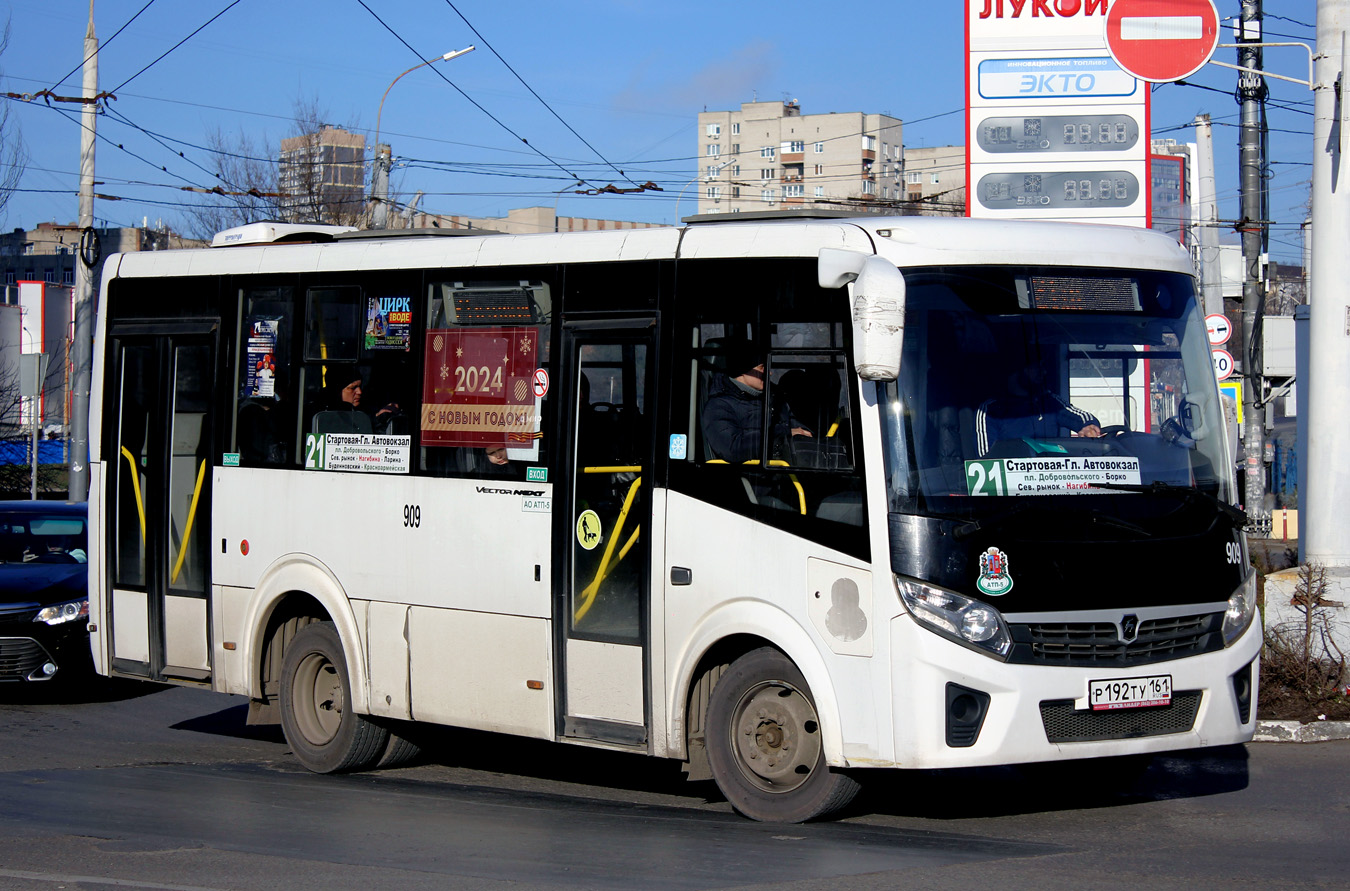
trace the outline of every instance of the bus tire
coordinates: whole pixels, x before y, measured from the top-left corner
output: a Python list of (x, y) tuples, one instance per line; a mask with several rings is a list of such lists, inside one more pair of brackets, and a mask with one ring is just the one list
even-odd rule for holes
[(389, 738), (385, 749), (374, 766), (378, 770), (398, 768), (405, 765), (416, 759), (422, 754), (421, 746), (400, 734), (394, 728), (389, 730)]
[(714, 687), (709, 698), (706, 739), (710, 768), (721, 792), (741, 815), (764, 822), (801, 822), (828, 814), (849, 804), (860, 787), (854, 779), (830, 768), (825, 761), (818, 716), (808, 685), (798, 668), (778, 650), (766, 647), (749, 652), (732, 663)]
[(375, 764), (385, 752), (389, 742), (389, 731), (351, 710), (350, 680), (340, 639), (333, 622), (315, 622), (301, 628), (287, 646), (283, 658), (280, 698), (281, 721), (285, 737), (297, 759), (310, 771), (328, 773), (362, 770)]

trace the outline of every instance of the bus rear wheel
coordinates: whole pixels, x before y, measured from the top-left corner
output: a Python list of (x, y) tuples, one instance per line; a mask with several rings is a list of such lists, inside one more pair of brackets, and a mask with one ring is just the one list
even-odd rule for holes
[(825, 761), (818, 716), (808, 685), (798, 668), (780, 652), (770, 647), (749, 652), (732, 663), (713, 688), (709, 701), (706, 741), (711, 769), (719, 788), (737, 811), (752, 819), (768, 822), (802, 822), (840, 809), (850, 802), (860, 788), (855, 780), (830, 768)]
[(332, 622), (317, 622), (305, 626), (297, 632), (284, 652), (280, 696), (281, 722), (286, 739), (296, 757), (307, 769), (319, 773), (328, 773), (360, 770), (375, 764), (385, 752), (389, 742), (389, 732), (351, 709), (350, 681), (340, 638)]

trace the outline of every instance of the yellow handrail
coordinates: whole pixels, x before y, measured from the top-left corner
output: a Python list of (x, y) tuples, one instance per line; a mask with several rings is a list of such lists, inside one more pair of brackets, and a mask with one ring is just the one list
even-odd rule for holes
[(131, 472), (132, 485), (139, 517), (142, 544), (144, 544), (146, 536), (146, 523), (144, 507), (139, 484), (139, 476), (134, 457), (125, 446), (121, 448), (121, 452), (127, 461)]
[[(599, 587), (609, 572), (615, 546), (620, 537), (642, 479), (640, 475), (632, 482), (613, 530), (609, 537), (601, 562), (592, 581), (581, 592), (581, 602), (574, 611), (574, 623), (580, 621), (592, 606), (598, 593)], [(640, 524), (621, 551), (617, 562), (621, 561), (638, 538), (640, 531)]]
[(181, 543), (179, 555), (171, 574), (170, 584), (175, 584), (188, 551), (188, 546), (200, 494), (204, 480), (204, 475), (206, 467), (205, 461), (201, 461), (196, 483), (190, 505), (189, 514), (186, 521), (183, 538)]
[[(795, 474), (789, 474), (789, 478), (798, 492), (799, 498), (799, 511), (802, 516), (807, 516), (806, 501), (803, 488)], [(792, 467), (790, 463), (781, 459), (770, 459), (769, 466), (782, 467)], [(730, 463), (722, 459), (708, 459), (704, 464), (715, 464), (726, 465)], [(750, 465), (757, 466), (761, 463), (760, 459), (753, 459), (743, 462), (742, 466)]]

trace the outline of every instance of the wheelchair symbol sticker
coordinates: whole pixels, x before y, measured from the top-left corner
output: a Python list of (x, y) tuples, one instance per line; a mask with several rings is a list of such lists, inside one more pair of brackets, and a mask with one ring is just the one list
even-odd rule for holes
[(592, 550), (600, 543), (602, 531), (602, 524), (600, 518), (593, 510), (587, 509), (581, 513), (578, 519), (576, 529), (578, 545), (588, 551)]

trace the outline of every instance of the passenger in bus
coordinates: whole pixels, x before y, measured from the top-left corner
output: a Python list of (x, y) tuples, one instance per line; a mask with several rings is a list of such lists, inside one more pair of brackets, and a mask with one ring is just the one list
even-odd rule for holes
[(329, 382), (324, 391), (322, 409), (313, 416), (311, 424), (313, 433), (360, 434), (369, 434), (373, 432), (372, 418), (359, 408), (363, 400), (364, 383), (361, 374), (353, 368), (343, 369), (339, 367), (329, 370)]
[(345, 407), (355, 410), (359, 409), (362, 399), (364, 386), (363, 379), (359, 374), (354, 377), (350, 375), (342, 375), (348, 381), (339, 388), (335, 388), (336, 392), (336, 397), (331, 408), (336, 409), (341, 409)]
[(1045, 369), (1038, 365), (1030, 365), (1015, 372), (1008, 380), (1007, 393), (986, 401), (979, 406), (976, 415), (976, 444), (980, 456), (986, 455), (994, 444), (1002, 440), (1029, 438), (1035, 439), (1060, 438), (1065, 430), (1082, 437), (1100, 437), (1102, 433), (1099, 420), (1089, 412), (1077, 408), (1062, 399), (1047, 387)]
[(241, 402), (238, 417), (238, 448), (245, 466), (274, 465), (283, 465), (288, 461), (284, 434), (285, 414), (279, 408), (277, 399), (269, 397), (251, 397)]
[[(761, 438), (764, 429), (765, 363), (761, 354), (746, 345), (732, 346), (728, 354), (725, 373), (715, 375), (710, 386), (710, 393), (701, 416), (701, 425), (705, 443), (712, 457), (731, 463), (743, 463), (761, 458)], [(812, 437), (813, 433), (794, 418), (785, 403), (776, 401), (772, 408), (771, 457), (780, 456), (792, 436)]]

